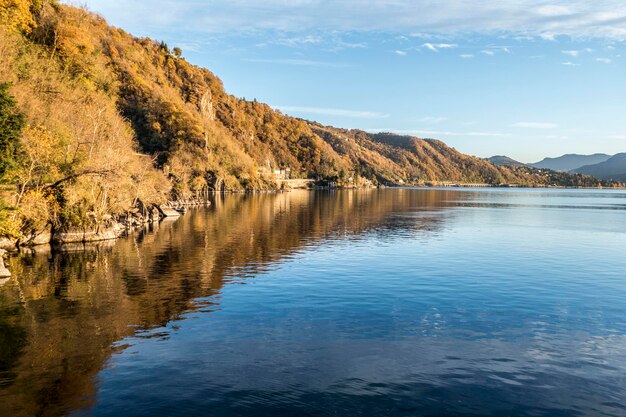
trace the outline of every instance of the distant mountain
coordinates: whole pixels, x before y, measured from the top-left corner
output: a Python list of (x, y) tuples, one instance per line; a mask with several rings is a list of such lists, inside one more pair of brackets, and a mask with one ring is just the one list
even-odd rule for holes
[(613, 179), (626, 182), (626, 153), (620, 153), (603, 162), (596, 164), (584, 166), (574, 170), (572, 172), (590, 175), (602, 179)]
[(598, 164), (607, 161), (611, 156), (606, 154), (598, 153), (591, 155), (568, 154), (554, 158), (546, 158), (539, 162), (530, 164), (529, 165), (536, 168), (540, 168), (549, 169), (557, 171), (568, 172), (584, 166)]
[(527, 165), (511, 158), (506, 156), (500, 155), (496, 155), (498, 156), (493, 156), (489, 158), (487, 158), (488, 161), (497, 166), (502, 166), (523, 167)]

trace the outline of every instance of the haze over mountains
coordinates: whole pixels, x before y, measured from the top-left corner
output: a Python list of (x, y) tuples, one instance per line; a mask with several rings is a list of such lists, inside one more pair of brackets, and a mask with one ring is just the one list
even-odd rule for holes
[(587, 165), (595, 165), (606, 161), (612, 156), (602, 153), (598, 153), (590, 155), (567, 154), (554, 158), (545, 158), (539, 162), (528, 164), (529, 165), (537, 168), (557, 170), (556, 171), (568, 172)]
[(486, 159), (495, 165), (502, 167), (529, 167), (541, 169), (547, 169), (560, 172), (569, 173), (578, 173), (588, 175), (605, 180), (609, 180), (626, 181), (626, 153), (620, 153), (613, 156), (601, 153), (589, 155), (567, 154), (559, 157), (551, 158), (545, 158), (541, 161), (529, 164), (524, 164), (509, 157), (500, 155), (491, 157)]
[(597, 164), (583, 166), (572, 171), (576, 173), (580, 173), (593, 176), (602, 179), (612, 179), (620, 181), (626, 181), (626, 153), (619, 153), (605, 161)]

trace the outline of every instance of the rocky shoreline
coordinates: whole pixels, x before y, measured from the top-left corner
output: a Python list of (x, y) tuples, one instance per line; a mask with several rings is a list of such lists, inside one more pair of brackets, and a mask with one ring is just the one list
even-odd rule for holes
[(79, 243), (85, 243), (112, 240), (128, 235), (131, 231), (152, 223), (157, 223), (166, 218), (178, 217), (186, 212), (189, 207), (196, 207), (209, 206), (211, 201), (203, 200), (186, 200), (182, 201), (171, 201), (164, 205), (157, 205), (145, 206), (141, 202), (121, 216), (107, 216), (99, 221), (87, 226), (75, 226), (56, 228), (52, 226), (45, 230), (37, 231), (21, 239), (0, 238), (0, 249), (3, 253), (17, 251), (25, 247), (33, 247), (45, 245), (59, 245)]

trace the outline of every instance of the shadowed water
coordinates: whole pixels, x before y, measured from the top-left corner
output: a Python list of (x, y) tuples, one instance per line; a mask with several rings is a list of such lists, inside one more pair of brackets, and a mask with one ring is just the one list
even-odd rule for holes
[(377, 190), (221, 196), (210, 209), (201, 209), (116, 242), (15, 256), (8, 263), (15, 276), (0, 286), (0, 416), (445, 416), (625, 416), (626, 408), (626, 192), (620, 191), (554, 190), (428, 190), (388, 189)]

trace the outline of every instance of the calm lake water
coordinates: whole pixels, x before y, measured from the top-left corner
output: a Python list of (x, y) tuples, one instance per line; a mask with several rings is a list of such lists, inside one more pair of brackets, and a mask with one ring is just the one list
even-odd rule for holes
[(626, 192), (575, 190), (430, 190), (388, 189), (377, 190), (221, 196), (210, 209), (199, 209), (117, 242), (21, 255), (7, 262), (15, 276), (0, 286), (0, 416), (405, 416), (626, 416)]

